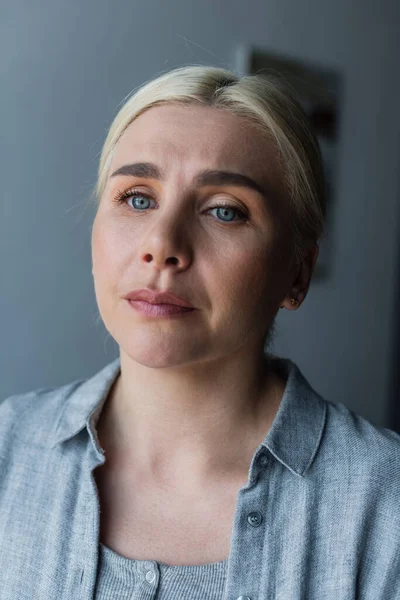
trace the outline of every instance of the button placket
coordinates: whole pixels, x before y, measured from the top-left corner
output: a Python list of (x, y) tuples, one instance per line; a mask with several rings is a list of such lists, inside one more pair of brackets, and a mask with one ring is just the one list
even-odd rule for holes
[[(261, 449), (255, 458), (251, 468), (254, 476), (249, 479), (248, 485), (242, 488), (239, 493), (235, 513), (234, 528), (232, 536), (233, 551), (230, 556), (232, 572), (242, 569), (240, 582), (237, 581), (236, 577), (228, 578), (225, 589), (226, 599), (239, 600), (254, 600), (259, 597), (260, 580), (258, 582), (258, 568), (254, 571), (250, 566), (254, 565), (258, 567), (265, 541), (264, 536), (264, 527), (259, 527), (265, 524), (266, 517), (259, 511), (253, 509), (260, 507), (267, 512), (266, 499), (266, 490), (269, 484), (269, 478), (266, 473), (266, 467), (270, 465), (271, 457), (266, 449)], [(247, 569), (243, 570), (243, 554), (244, 554)]]
[(141, 567), (144, 578), (144, 580), (149, 584), (155, 585), (157, 578), (157, 564), (152, 561), (147, 560), (142, 563)]

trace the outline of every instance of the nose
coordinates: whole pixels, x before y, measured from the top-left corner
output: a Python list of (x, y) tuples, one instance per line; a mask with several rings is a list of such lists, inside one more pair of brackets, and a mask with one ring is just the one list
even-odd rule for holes
[(179, 271), (187, 269), (191, 261), (191, 250), (188, 243), (188, 235), (182, 222), (175, 217), (171, 217), (165, 218), (159, 217), (151, 229), (144, 236), (141, 251), (141, 261), (148, 263), (153, 263), (153, 267), (159, 271), (172, 267)]

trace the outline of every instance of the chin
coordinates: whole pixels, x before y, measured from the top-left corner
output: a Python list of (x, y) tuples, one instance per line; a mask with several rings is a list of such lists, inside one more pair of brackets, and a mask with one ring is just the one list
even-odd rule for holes
[(150, 335), (147, 333), (143, 335), (137, 334), (132, 336), (127, 340), (125, 335), (123, 340), (118, 343), (122, 352), (123, 352), (132, 360), (140, 364), (149, 368), (169, 368), (183, 366), (199, 359), (199, 347), (196, 348), (192, 338), (187, 345), (180, 335), (176, 337), (181, 338), (173, 340), (169, 335)]

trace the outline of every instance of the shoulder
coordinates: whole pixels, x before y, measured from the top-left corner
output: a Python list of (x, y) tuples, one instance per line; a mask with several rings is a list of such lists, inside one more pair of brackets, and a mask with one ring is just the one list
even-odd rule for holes
[(378, 460), (394, 458), (400, 456), (400, 434), (388, 428), (378, 427), (340, 402), (335, 402), (324, 400), (327, 408), (326, 434), (330, 440), (347, 448), (352, 447), (354, 456), (368, 454), (372, 459), (376, 458)]
[(400, 434), (388, 428), (379, 427), (351, 409), (337, 399), (328, 399), (317, 391), (306, 378), (296, 363), (288, 359), (281, 359), (275, 363), (277, 367), (286, 372), (286, 386), (283, 405), (280, 410), (279, 431), (279, 440), (285, 450), (284, 454), (288, 455), (287, 448), (291, 449), (289, 455), (296, 466), (301, 460), (304, 467), (303, 472), (311, 466), (311, 474), (323, 478), (324, 483), (329, 487), (329, 482), (352, 485), (352, 482), (363, 483), (363, 481), (395, 481), (400, 485)]
[(16, 448), (21, 446), (14, 443), (17, 439), (31, 447), (48, 448), (53, 449), (58, 442), (67, 440), (80, 431), (97, 408), (102, 399), (106, 396), (120, 370), (120, 362), (118, 358), (104, 366), (101, 370), (89, 377), (76, 380), (59, 387), (41, 388), (9, 397), (0, 402), (0, 456), (5, 456), (5, 452), (10, 452), (9, 447)]
[(394, 499), (398, 502), (400, 485), (400, 434), (388, 428), (378, 427), (365, 418), (351, 410), (342, 403), (325, 400), (326, 409), (326, 418), (324, 434), (321, 449), (325, 459), (323, 464), (328, 465), (336, 464), (337, 475), (352, 481), (356, 484), (367, 488), (380, 496), (385, 495)]
[(0, 451), (15, 438), (41, 446), (46, 446), (50, 435), (59, 420), (68, 400), (75, 391), (85, 380), (80, 379), (59, 387), (44, 387), (8, 397), (0, 401)]

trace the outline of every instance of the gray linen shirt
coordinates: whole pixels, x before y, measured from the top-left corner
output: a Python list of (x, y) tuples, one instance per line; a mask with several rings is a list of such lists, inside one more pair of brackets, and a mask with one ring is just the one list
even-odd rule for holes
[[(274, 359), (274, 365), (287, 380), (284, 394), (271, 428), (253, 455), (246, 484), (238, 492), (222, 600), (400, 600), (400, 436), (391, 430), (378, 428), (340, 403), (325, 400), (309, 384), (295, 363), (287, 359)], [(99, 540), (99, 501), (92, 471), (107, 460), (96, 436), (96, 421), (109, 391), (120, 370), (119, 357), (90, 378), (73, 382), (58, 388), (37, 390), (7, 398), (0, 405), (0, 600), (87, 600), (95, 598), (101, 552)], [(142, 585), (132, 589), (131, 600), (156, 600), (163, 579), (147, 577), (144, 568)], [(191, 597), (190, 586), (185, 596)], [(178, 595), (167, 596), (178, 600)]]

